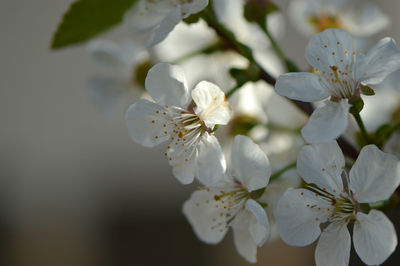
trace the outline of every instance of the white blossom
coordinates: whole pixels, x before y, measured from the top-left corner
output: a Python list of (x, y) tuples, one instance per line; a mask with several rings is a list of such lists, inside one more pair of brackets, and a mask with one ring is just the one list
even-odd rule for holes
[(124, 17), (124, 22), (127, 27), (132, 29), (137, 32), (151, 32), (151, 36), (149, 42), (149, 46), (152, 46), (164, 40), (167, 36), (181, 20), (204, 9), (208, 4), (208, 0), (141, 0), (128, 11), (126, 13)]
[(286, 243), (296, 246), (305, 246), (310, 244), (320, 237), (316, 248), (315, 257), (316, 265), (348, 265), (350, 253), (351, 239), (346, 225), (350, 222), (354, 222), (353, 237), (353, 243), (356, 251), (363, 262), (369, 265), (374, 265), (383, 263), (397, 247), (397, 236), (393, 225), (387, 217), (380, 211), (373, 209), (368, 213), (363, 211), (361, 204), (370, 204), (385, 200), (391, 197), (400, 182), (400, 165), (398, 159), (393, 155), (382, 152), (374, 145), (365, 146), (350, 171), (349, 176), (343, 172), (345, 167), (344, 157), (339, 147), (335, 141), (305, 146), (298, 155), (297, 168), (299, 174), (307, 184), (305, 189), (298, 189), (288, 190), (279, 201), (276, 211), (276, 217), (281, 237)]
[(142, 64), (146, 64), (146, 60), (149, 60), (149, 54), (142, 44), (135, 42), (125, 42), (121, 45), (109, 40), (96, 40), (89, 43), (88, 50), (94, 62), (104, 69), (92, 77), (88, 80), (88, 89), (89, 99), (99, 110), (102, 116), (106, 118), (112, 118), (125, 97), (132, 101), (132, 98), (136, 100), (142, 96), (145, 91), (137, 81), (136, 73), (138, 65)]
[(192, 194), (190, 199), (183, 204), (183, 212), (190, 223), (199, 239), (210, 244), (215, 244), (221, 241), (231, 225), (233, 232), (234, 243), (239, 254), (248, 261), (255, 263), (256, 261), (257, 246), (262, 246), (268, 238), (270, 229), (268, 219), (263, 207), (256, 200), (261, 196), (259, 191), (267, 186), (271, 172), (269, 162), (267, 157), (258, 146), (251, 141), (248, 137), (237, 135), (234, 140), (231, 157), (231, 172), (226, 174), (217, 184), (208, 188), (202, 188)]
[(343, 28), (353, 35), (360, 36), (369, 36), (375, 34), (389, 26), (390, 20), (376, 5), (371, 2), (364, 3), (361, 5), (353, 5), (352, 1), (344, 0), (292, 0), (289, 6), (289, 17), (296, 28), (302, 33), (307, 36), (311, 36), (329, 28)]
[(173, 169), (173, 173), (179, 181), (185, 184), (191, 183), (195, 175), (204, 185), (213, 185), (225, 170), (226, 164), (219, 142), (212, 133), (215, 125), (224, 125), (229, 122), (231, 115), (231, 108), (220, 88), (210, 82), (202, 81), (190, 92), (187, 86), (186, 78), (181, 67), (161, 63), (154, 66), (149, 72), (146, 79), (146, 89), (155, 102), (143, 99), (130, 106), (126, 114), (126, 121), (129, 132), (134, 141), (148, 147), (152, 147), (163, 142), (169, 142), (165, 155)]
[(345, 131), (348, 123), (348, 112), (349, 106), (348, 99), (361, 93), (361, 85), (376, 85), (380, 83), (391, 73), (400, 68), (400, 53), (394, 40), (390, 38), (384, 38), (371, 48), (367, 54), (357, 54), (353, 47), (353, 39), (344, 29), (329, 29), (312, 37), (306, 48), (306, 58), (317, 73), (311, 73), (305, 72), (284, 74), (279, 77), (275, 86), (276, 93), (292, 99), (308, 102), (319, 101), (330, 97), (331, 101), (325, 101), (323, 105), (314, 111), (306, 125), (302, 130), (302, 134), (305, 140), (310, 143), (324, 142), (335, 139)]

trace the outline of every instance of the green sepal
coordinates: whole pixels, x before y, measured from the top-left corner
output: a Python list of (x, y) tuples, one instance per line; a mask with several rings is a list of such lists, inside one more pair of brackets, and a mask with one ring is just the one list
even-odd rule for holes
[(263, 208), (269, 207), (268, 206), (268, 204), (263, 202), (257, 201), (256, 202)]
[(138, 0), (77, 0), (71, 4), (70, 8), (64, 15), (53, 37), (51, 44), (51, 49), (57, 49), (84, 42), (92, 38), (118, 24), (122, 22), (123, 17), (126, 11), (132, 7)]
[(264, 193), (266, 188), (265, 187), (251, 192), (250, 191), (250, 195), (252, 199), (259, 199)]
[(349, 110), (350, 113), (355, 114), (359, 114), (363, 108), (364, 107), (364, 103), (362, 99), (359, 95), (356, 95), (351, 98), (350, 98), (348, 102), (352, 105), (351, 106)]
[(200, 13), (195, 13), (197, 14), (193, 14), (188, 17), (183, 19), (182, 21), (189, 25), (193, 23), (197, 23), (200, 19), (201, 15), (200, 17)]
[(361, 90), (364, 95), (370, 96), (375, 95), (375, 94), (374, 90), (370, 87), (365, 85), (361, 85)]

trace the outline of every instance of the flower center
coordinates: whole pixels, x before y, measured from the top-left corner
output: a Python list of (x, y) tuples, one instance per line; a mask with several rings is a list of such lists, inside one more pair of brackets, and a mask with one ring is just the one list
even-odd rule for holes
[[(359, 209), (359, 205), (357, 201), (350, 195), (346, 192), (339, 193), (338, 195), (336, 191), (332, 193), (328, 192), (325, 187), (321, 189), (315, 186), (307, 185), (307, 189), (315, 193), (315, 196), (326, 202), (325, 203), (329, 206), (323, 211), (326, 211), (326, 217), (327, 222), (339, 221), (343, 221), (348, 222), (353, 219), (356, 213)], [(307, 204), (307, 207), (311, 208), (315, 208), (319, 211), (323, 210), (320, 206)]]
[(342, 26), (340, 22), (336, 16), (327, 14), (322, 14), (318, 15), (309, 17), (308, 21), (314, 28), (317, 32), (321, 32), (329, 28), (342, 28)]
[(360, 86), (360, 85), (355, 79), (355, 60), (356, 52), (346, 49), (340, 41), (338, 41), (334, 44), (324, 44), (323, 47), (326, 51), (327, 58), (323, 58), (317, 57), (316, 60), (321, 62), (320, 69), (315, 69), (319, 75), (319, 81), (321, 85), (329, 91), (332, 97), (332, 100), (337, 101), (344, 98), (349, 99), (356, 93)]
[(222, 231), (224, 228), (228, 228), (231, 224), (233, 220), (238, 213), (243, 207), (250, 196), (249, 192), (239, 183), (235, 181), (235, 186), (230, 189), (229, 191), (221, 190), (213, 196), (213, 206), (216, 210), (216, 216), (212, 218), (211, 229), (214, 230), (214, 229)]
[(196, 150), (195, 148), (199, 141), (201, 136), (206, 132), (212, 132), (205, 125), (203, 121), (194, 113), (192, 104), (186, 110), (179, 107), (166, 105), (162, 110), (157, 110), (155, 113), (158, 119), (151, 122), (154, 124), (161, 124), (162, 131), (160, 135), (153, 136), (155, 139), (169, 137), (170, 143), (164, 155), (168, 157), (168, 160), (175, 163), (188, 162), (190, 161)]

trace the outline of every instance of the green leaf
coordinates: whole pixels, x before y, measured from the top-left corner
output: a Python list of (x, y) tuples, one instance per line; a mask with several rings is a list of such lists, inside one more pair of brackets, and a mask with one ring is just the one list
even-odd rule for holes
[(138, 0), (78, 0), (73, 3), (65, 14), (54, 35), (51, 44), (51, 49), (57, 49), (76, 44), (86, 41), (103, 32), (118, 24), (122, 21), (124, 13), (135, 4)]

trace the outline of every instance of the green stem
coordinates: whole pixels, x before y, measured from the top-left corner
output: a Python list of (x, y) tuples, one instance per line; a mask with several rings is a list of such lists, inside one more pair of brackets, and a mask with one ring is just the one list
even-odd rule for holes
[(218, 22), (209, 4), (209, 7), (202, 11), (202, 16), (201, 14), (202, 19), (206, 21), (209, 26), (214, 29), (219, 36), (226, 41), (228, 47), (234, 50), (247, 59), (252, 63), (258, 66), (261, 72), (260, 76), (261, 76), (263, 80), (272, 85), (274, 85), (276, 81), (273, 77), (262, 68), (255, 60), (251, 50), (245, 45), (239, 42), (231, 31), (228, 30), (225, 26)]
[(296, 167), (296, 162), (294, 162), (277, 171), (273, 174), (270, 177), (270, 182), (275, 180), (277, 179), (283, 174), (287, 171), (291, 169)]
[(365, 143), (371, 143), (370, 139), (364, 124), (362, 119), (359, 113), (353, 113), (353, 115), (360, 129), (361, 134), (364, 139)]
[(288, 59), (280, 48), (278, 44), (270, 33), (268, 29), (266, 21), (263, 22), (265, 23), (259, 23), (260, 28), (262, 29), (268, 38), (272, 46), (276, 53), (284, 63), (285, 64), (288, 71), (291, 72), (298, 72), (300, 71), (298, 67), (292, 61)]

